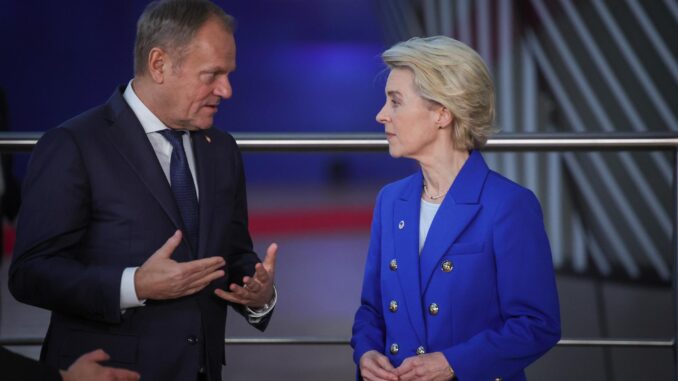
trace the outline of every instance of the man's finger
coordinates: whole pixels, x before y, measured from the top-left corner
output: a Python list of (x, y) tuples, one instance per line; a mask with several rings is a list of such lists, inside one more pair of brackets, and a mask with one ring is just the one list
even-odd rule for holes
[(219, 270), (202, 277), (188, 284), (187, 288), (192, 289), (197, 288), (199, 289), (195, 292), (199, 291), (208, 285), (213, 281), (224, 276), (225, 274), (223, 270)]
[(221, 268), (226, 264), (223, 258), (218, 256), (214, 256), (216, 257), (211, 257), (185, 262), (179, 264), (182, 268), (181, 270), (187, 275), (187, 279), (195, 280), (193, 278), (200, 278)]
[(267, 251), (266, 256), (264, 259), (263, 264), (267, 271), (271, 272), (274, 271), (275, 267), (276, 260), (278, 247), (277, 243), (273, 243), (268, 247)]
[(241, 304), (245, 304), (245, 300), (244, 300), (231, 292), (227, 292), (223, 290), (219, 289), (215, 289), (214, 293), (219, 297), (223, 299), (232, 303)]
[(163, 258), (170, 258), (175, 249), (178, 247), (181, 242), (182, 237), (182, 233), (180, 230), (176, 230), (174, 234), (150, 257)]
[(239, 298), (244, 299), (251, 299), (252, 293), (244, 286), (240, 286), (234, 283), (231, 283), (229, 287), (230, 292), (238, 296)]
[(258, 291), (262, 289), (262, 284), (258, 282), (255, 278), (249, 277), (247, 277), (247, 276), (243, 278), (243, 288), (244, 288), (253, 293), (255, 293), (260, 292)]
[(269, 282), (270, 276), (270, 275), (263, 265), (259, 263), (255, 265), (255, 272), (253, 276), (254, 281), (256, 281), (262, 285)]

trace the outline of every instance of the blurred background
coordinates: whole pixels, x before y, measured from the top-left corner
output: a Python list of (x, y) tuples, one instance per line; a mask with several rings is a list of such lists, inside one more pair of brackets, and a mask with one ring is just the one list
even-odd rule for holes
[[(384, 130), (373, 118), (384, 102), (383, 88), (388, 74), (378, 55), (394, 43), (415, 36), (445, 34), (467, 43), (482, 55), (496, 79), (499, 135), (573, 133), (678, 136), (678, 0), (252, 0), (248, 1), (215, 1), (237, 19), (237, 70), (232, 76), (233, 98), (222, 104), (214, 126), (232, 133), (380, 133)], [(533, 190), (541, 200), (558, 278), (564, 338), (629, 338), (669, 340), (675, 336), (675, 307), (672, 288), (674, 262), (672, 237), (676, 234), (673, 152), (667, 151), (485, 153), (489, 166)], [(380, 187), (415, 171), (416, 162), (391, 159), (386, 152), (368, 153), (244, 153), (252, 233), (259, 253), (273, 240), (281, 245), (277, 278), (280, 301), (268, 331), (260, 335), (233, 314), (227, 326), (228, 337), (273, 337), (292, 336), (348, 339), (355, 310), (358, 305), (373, 202)], [(127, 83), (133, 75), (132, 56), (136, 21), (147, 1), (77, 0), (67, 2), (0, 0), (0, 129), (19, 132), (44, 131), (107, 100), (117, 86)], [(675, 380), (675, 355), (671, 348), (604, 348), (558, 347), (527, 369), (528, 378), (558, 380)], [(346, 380), (355, 376), (349, 346), (244, 346), (228, 345), (225, 377), (229, 380), (301, 379)], [(49, 313), (17, 303), (7, 291), (7, 268), (12, 249), (13, 221), (20, 202), (19, 189), (30, 154), (2, 154), (1, 211), (4, 221), (4, 255), (0, 277), (0, 338), (44, 337)], [(11, 349), (37, 358), (39, 347), (21, 346)]]

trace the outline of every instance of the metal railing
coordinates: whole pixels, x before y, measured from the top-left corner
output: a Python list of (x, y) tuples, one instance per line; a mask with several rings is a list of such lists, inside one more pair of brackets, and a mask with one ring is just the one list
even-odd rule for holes
[[(673, 152), (673, 237), (672, 252), (674, 260), (673, 277), (674, 321), (674, 338), (661, 340), (655, 339), (587, 338), (562, 338), (557, 345), (563, 347), (599, 347), (672, 348), (674, 352), (674, 362), (678, 370), (678, 352), (675, 339), (678, 335), (678, 291), (676, 284), (678, 267), (678, 134), (630, 135), (608, 134), (564, 134), (546, 135), (540, 134), (531, 136), (525, 135), (502, 136), (489, 140), (483, 151), (627, 151), (667, 150)], [(293, 152), (384, 151), (389, 145), (383, 135), (371, 134), (238, 134), (233, 134), (241, 150), (253, 152)], [(349, 345), (349, 339), (340, 337), (298, 337), (254, 338), (244, 337), (242, 338), (226, 338), (224, 342), (229, 345)], [(30, 152), (42, 133), (0, 133), (0, 152)], [(21, 346), (38, 345), (42, 344), (42, 338), (0, 338), (0, 345)]]

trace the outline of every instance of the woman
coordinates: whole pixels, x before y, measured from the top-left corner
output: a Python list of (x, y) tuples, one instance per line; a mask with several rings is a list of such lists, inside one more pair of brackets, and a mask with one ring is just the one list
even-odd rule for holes
[(524, 368), (556, 344), (560, 337), (559, 305), (548, 240), (544, 230), (540, 206), (533, 193), (488, 169), (478, 149), (486, 143), (494, 118), (494, 87), (488, 71), (479, 55), (467, 46), (450, 38), (440, 36), (403, 41), (382, 54), (382, 58), (391, 70), (385, 88), (387, 101), (375, 119), (384, 125), (391, 156), (412, 158), (420, 164), (421, 171), (383, 188), (376, 201), (360, 306), (355, 317), (351, 342), (360, 377), (366, 380), (505, 380), (525, 380)]

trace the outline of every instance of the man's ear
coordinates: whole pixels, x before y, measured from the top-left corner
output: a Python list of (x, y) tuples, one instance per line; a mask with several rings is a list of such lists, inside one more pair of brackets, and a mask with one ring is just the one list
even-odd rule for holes
[(167, 71), (171, 64), (170, 59), (168, 55), (162, 48), (155, 47), (149, 52), (147, 65), (149, 74), (153, 81), (159, 84), (164, 82)]

